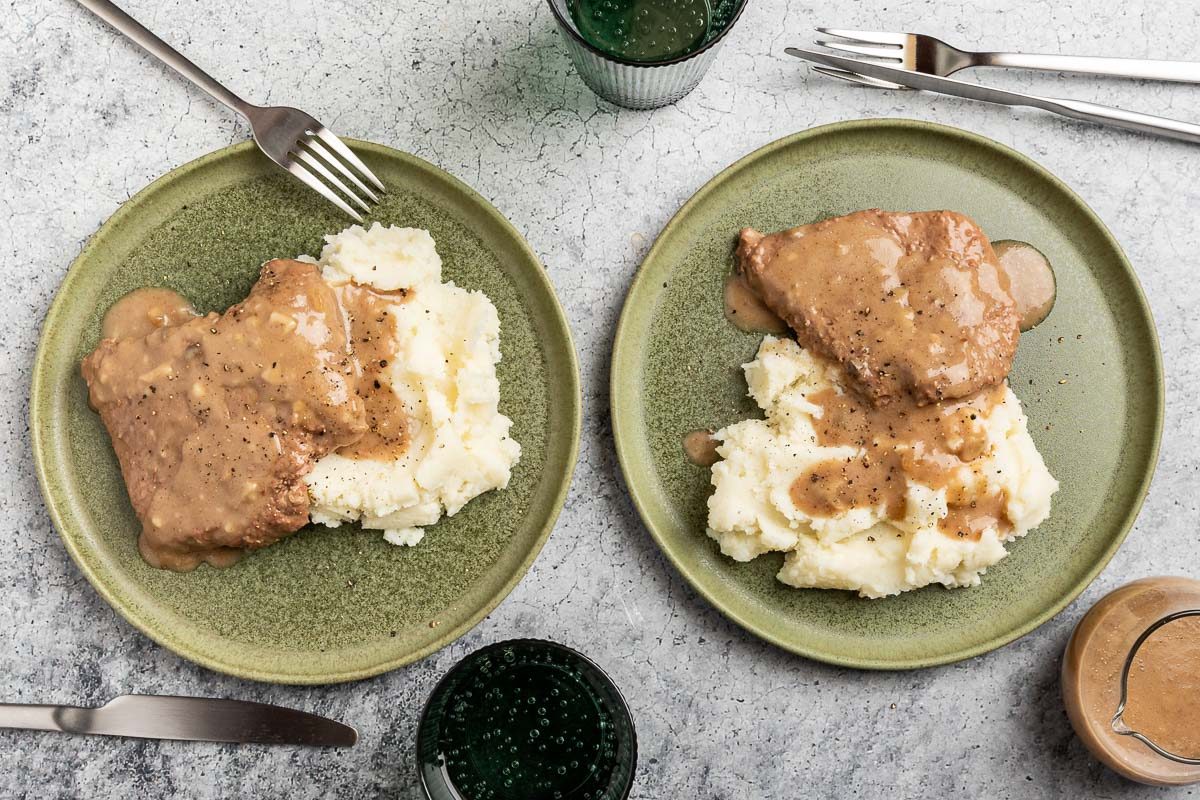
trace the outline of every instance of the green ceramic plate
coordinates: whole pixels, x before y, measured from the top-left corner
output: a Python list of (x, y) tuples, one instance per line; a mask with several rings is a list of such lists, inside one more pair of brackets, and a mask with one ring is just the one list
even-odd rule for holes
[[(668, 224), (647, 256), (629, 293), (616, 338), (612, 369), (612, 408), (615, 439), (626, 482), (645, 523), (669, 558), (698, 591), (730, 618), (772, 643), (817, 660), (861, 668), (900, 669), (946, 663), (987, 652), (1031, 631), (1062, 609), (1090, 583), (1117, 550), (1140, 507), (1156, 462), (1164, 397), (1160, 355), (1152, 318), (1133, 270), (1109, 231), (1071, 190), (1031, 160), (988, 139), (951, 128), (913, 121), (863, 120), (821, 127), (775, 142), (734, 164), (703, 187)], [(775, 581), (780, 553), (740, 565), (723, 557), (704, 531), (710, 472), (684, 461), (680, 437), (692, 430), (758, 416), (738, 366), (752, 358), (762, 337), (737, 331), (723, 318), (721, 289), (738, 229), (749, 224), (768, 232), (871, 206), (897, 210), (955, 209), (974, 217), (992, 238), (1027, 239), (1049, 256), (1058, 276), (1058, 302), (1046, 322), (1023, 336), (1011, 381), (1029, 416), (1032, 435), (1061, 486), (1049, 521), (1010, 548), (1010, 555), (984, 575), (982, 587), (949, 591), (936, 586), (885, 600), (863, 601), (850, 592), (791, 589)]]
[(107, 435), (89, 408), (77, 364), (96, 345), (102, 313), (122, 294), (141, 285), (164, 285), (180, 291), (203, 310), (222, 309), (246, 295), (262, 262), (273, 257), (318, 253), (324, 236), (348, 225), (341, 213), (273, 166), (248, 142), (216, 152), (169, 173), (131, 199), (98, 231), (71, 267), (45, 321), (34, 368), (31, 405), (34, 454), (45, 501), (68, 550), (97, 591), (138, 628), (166, 647), (207, 667), (251, 679), (287, 683), (328, 683), (362, 678), (404, 665), (441, 648), (473, 627), (503, 599), (525, 573), (549, 534), (564, 500), (576, 458), (580, 420), (578, 369), (566, 321), (537, 257), (499, 212), (465, 185), (424, 161), (382, 146), (353, 143), (364, 159), (391, 190), (368, 220), (430, 229), (444, 261), (444, 275), (461, 286), (484, 291), (498, 307), (502, 325), (501, 410), (514, 420), (512, 434), (524, 448), (508, 489), (486, 494), (429, 531), (421, 546), (397, 548), (352, 526), (334, 530), (313, 526), (222, 571), (203, 567), (187, 575), (154, 570), (136, 552), (137, 525)]

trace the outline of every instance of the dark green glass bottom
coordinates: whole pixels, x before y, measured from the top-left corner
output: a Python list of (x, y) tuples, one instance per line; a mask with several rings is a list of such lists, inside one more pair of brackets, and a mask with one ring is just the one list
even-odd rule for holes
[(633, 721), (617, 687), (595, 663), (568, 647), (540, 640), (516, 640), (492, 645), (475, 652), (456, 665), (436, 687), (423, 714), (418, 735), (418, 753), (422, 783), (431, 800), (621, 800), (629, 795), (636, 763), (636, 736)]

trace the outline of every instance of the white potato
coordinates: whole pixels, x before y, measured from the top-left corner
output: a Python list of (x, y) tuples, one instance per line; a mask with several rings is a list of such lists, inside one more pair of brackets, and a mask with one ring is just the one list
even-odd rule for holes
[(813, 355), (793, 341), (769, 336), (764, 338), (755, 360), (743, 366), (750, 395), (765, 412), (765, 420), (744, 420), (717, 432), (719, 461), (712, 468), (713, 495), (709, 498), (708, 531), (728, 557), (745, 562), (772, 550), (787, 553), (777, 579), (795, 587), (848, 589), (870, 598), (879, 598), (935, 583), (948, 587), (977, 586), (984, 571), (1007, 555), (1003, 543), (1024, 535), (1049, 516), (1051, 496), (1058, 488), (1030, 437), (1020, 403), (1010, 389), (982, 423), (988, 440), (987, 466), (970, 487), (981, 495), (1005, 491), (1009, 531), (986, 530), (978, 542), (950, 537), (938, 530), (938, 521), (947, 515), (946, 491), (911, 482), (906, 485), (906, 519), (891, 521), (882, 508), (855, 508), (835, 517), (815, 517), (798, 508), (789, 495), (792, 483), (814, 465), (829, 459), (860, 456), (856, 447), (825, 447), (818, 445), (813, 419), (821, 410), (807, 397), (840, 383), (838, 367)]
[(508, 434), (512, 421), (498, 410), (500, 391), (495, 366), (500, 360), (500, 324), (496, 308), (483, 293), (468, 291), (441, 280), (441, 262), (428, 231), (375, 224), (368, 231), (356, 225), (328, 238), (319, 260), (325, 280), (336, 288), (352, 282), (383, 290), (412, 289), (411, 297), (389, 307), (396, 328), (396, 356), (387, 367), (389, 380), (409, 416), (410, 443), (404, 455), (395, 461), (350, 459), (335, 453), (322, 458), (308, 477), (312, 521), (331, 526), (358, 519), (364, 528), (381, 530), (392, 544), (414, 545), (423, 538), (422, 528), (459, 511), (471, 499), (487, 491), (505, 488), (522, 449)]

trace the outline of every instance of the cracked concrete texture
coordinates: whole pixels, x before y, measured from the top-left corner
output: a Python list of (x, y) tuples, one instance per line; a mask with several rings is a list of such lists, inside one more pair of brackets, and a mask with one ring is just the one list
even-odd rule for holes
[[(339, 131), (411, 151), (469, 182), (512, 220), (543, 259), (572, 323), (582, 363), (585, 419), (581, 456), (571, 494), (557, 528), (528, 577), (485, 622), (453, 646), (409, 668), (352, 685), (323, 688), (266, 687), (207, 672), (156, 646), (117, 617), (74, 568), (48, 521), (33, 474), (26, 415), (29, 369), (41, 320), (66, 267), (92, 232), (129, 196), (171, 167), (249, 135), (245, 125), (155, 65), (69, 0), (3, 0), (0, 27), (0, 255), (8, 267), (0, 279), (0, 382), (11, 389), (0, 398), (0, 513), (9, 553), (0, 565), (0, 672), (6, 701), (92, 704), (122, 692), (226, 695), (324, 711), (357, 724), (364, 737), (357, 749), (333, 752), (77, 738), (0, 732), (0, 797), (418, 797), (413, 762), (414, 719), (435, 681), (458, 658), (483, 644), (521, 634), (562, 640), (600, 658), (627, 694), (637, 718), (642, 758), (634, 798), (731, 798), (972, 796), (1027, 798), (1188, 796), (1189, 790), (1152, 790), (1122, 781), (1089, 758), (1068, 727), (1057, 688), (1058, 657), (1073, 623), (1104, 592), (1135, 577), (1164, 573), (1197, 575), (1200, 561), (1199, 424), (1192, 395), (1200, 386), (1200, 233), (1192, 219), (1200, 201), (1200, 150), (1192, 146), (941, 97), (869, 92), (807, 75), (781, 48), (809, 40), (813, 25), (925, 31), (980, 48), (1200, 59), (1200, 13), (1190, 0), (1136, 0), (1115, 6), (1076, 0), (894, 0), (831, 4), (789, 0), (753, 0), (704, 83), (680, 104), (652, 112), (623, 111), (597, 100), (577, 79), (541, 0), (359, 2), (128, 0), (127, 9), (250, 99), (299, 104)], [(620, 487), (607, 417), (607, 367), (613, 328), (627, 284), (654, 235), (691, 193), (735, 158), (784, 135), (824, 122), (872, 116), (916, 116), (981, 132), (1036, 158), (1082, 194), (1122, 241), (1150, 297), (1163, 343), (1168, 393), (1166, 432), (1158, 475), (1134, 533), (1106, 571), (1078, 602), (1035, 633), (987, 657), (928, 671), (873, 675), (803, 661), (747, 635), (699, 599), (659, 554)], [(1051, 75), (991, 73), (995, 84), (1200, 120), (1200, 89)]]

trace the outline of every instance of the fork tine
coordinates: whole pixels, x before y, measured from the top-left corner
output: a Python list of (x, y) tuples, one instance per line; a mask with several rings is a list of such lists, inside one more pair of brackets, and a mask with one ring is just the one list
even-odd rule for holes
[(316, 155), (322, 157), (327, 164), (335, 169), (344, 177), (351, 181), (372, 202), (378, 203), (379, 199), (358, 177), (353, 171), (348, 168), (322, 145), (310, 136), (303, 140), (303, 144), (313, 151)]
[(336, 188), (342, 192), (364, 211), (369, 211), (370, 207), (352, 191), (336, 176), (332, 173), (317, 159), (310, 153), (299, 148), (292, 151), (295, 157), (303, 162), (318, 173)]
[(902, 61), (903, 49), (893, 47), (871, 47), (818, 39), (815, 43), (819, 46), (833, 50), (847, 52), (879, 60), (897, 62)]
[(331, 202), (360, 223), (363, 221), (361, 215), (348, 205), (327, 186), (318, 179), (302, 165), (293, 160), (289, 160), (287, 170), (297, 178)]
[(358, 157), (339, 138), (323, 126), (314, 134), (327, 144), (339, 155), (348, 162), (375, 186), (381, 192), (386, 192), (385, 186)]
[(903, 90), (909, 88), (900, 85), (851, 72), (822, 66), (813, 66), (811, 69), (828, 77), (839, 79), (869, 87), (883, 89)]
[(890, 32), (852, 30), (817, 27), (816, 30), (820, 33), (866, 44), (884, 44), (902, 46), (906, 43), (907, 34)]

